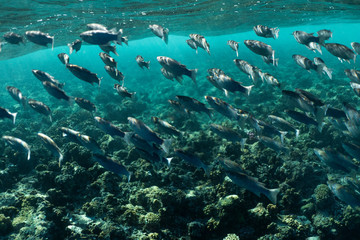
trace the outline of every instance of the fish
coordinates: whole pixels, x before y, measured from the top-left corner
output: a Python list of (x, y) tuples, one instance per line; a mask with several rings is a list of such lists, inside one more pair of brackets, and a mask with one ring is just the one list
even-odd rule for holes
[(350, 85), (351, 87), (354, 91), (356, 95), (360, 97), (360, 83), (354, 82), (350, 82)]
[(89, 23), (91, 24), (87, 24), (88, 31), (89, 30), (101, 30), (106, 31), (108, 30), (107, 27), (101, 24), (95, 23)]
[(227, 75), (221, 70), (220, 69), (214, 70), (216, 69), (208, 69), (208, 73), (212, 76), (212, 80), (216, 83), (217, 88), (222, 89), (224, 92), (226, 96), (228, 96), (228, 92), (239, 92), (247, 96), (249, 96), (252, 89), (253, 85), (247, 86), (243, 86), (240, 82), (236, 81)]
[[(275, 62), (275, 52), (270, 45), (268, 45), (260, 41), (254, 40), (245, 40), (244, 43), (250, 50), (256, 54), (270, 58), (272, 58)], [(275, 65), (274, 62), (273, 64)]]
[(96, 116), (94, 118), (96, 122), (96, 124), (101, 130), (110, 135), (113, 137), (118, 136), (122, 138), (126, 137), (125, 136), (125, 132), (124, 132), (119, 128), (111, 123), (111, 122), (104, 119), (100, 117)]
[(82, 108), (92, 113), (92, 112), (96, 112), (97, 108), (96, 108), (95, 104), (94, 104), (88, 100), (87, 99), (75, 97), (74, 99), (77, 104)]
[(351, 81), (355, 82), (360, 83), (360, 71), (353, 69), (345, 69), (344, 71), (346, 75)]
[(94, 82), (95, 83), (100, 87), (101, 79), (103, 78), (98, 78), (96, 73), (93, 73), (86, 69), (80, 66), (72, 64), (67, 64), (66, 66), (74, 76), (75, 76), (81, 80), (82, 80), (91, 84), (92, 86)]
[(346, 118), (346, 115), (344, 111), (340, 109), (331, 107), (329, 107), (326, 113), (326, 116), (332, 117), (338, 119), (342, 118)]
[(11, 86), (7, 86), (6, 88), (9, 93), (14, 100), (18, 102), (18, 103), (24, 107), (26, 106), (26, 97), (22, 95), (21, 91), (17, 88)]
[(137, 55), (139, 56), (136, 56), (136, 62), (138, 63), (139, 67), (141, 67), (143, 70), (143, 67), (147, 67), (145, 68), (150, 69), (150, 61), (145, 62), (143, 57), (141, 55)]
[(247, 172), (237, 163), (228, 159), (222, 158), (218, 158), (218, 160), (222, 167), (228, 172), (241, 173), (247, 174)]
[(99, 145), (94, 139), (89, 136), (81, 134), (81, 133), (72, 129), (64, 127), (59, 128), (62, 132), (62, 136), (67, 138), (71, 141), (81, 145), (86, 148), (90, 151), (95, 154), (103, 154), (103, 152)]
[(353, 60), (355, 64), (356, 59), (356, 55), (351, 49), (344, 45), (336, 43), (326, 43), (324, 46), (329, 52), (330, 53), (338, 58), (340, 62), (345, 61), (349, 62), (350, 64), (350, 60)]
[(15, 124), (15, 120), (16, 120), (17, 113), (11, 113), (9, 110), (2, 107), (0, 107), (0, 118), (7, 118), (12, 120), (13, 124)]
[(281, 143), (284, 144), (284, 138), (287, 133), (286, 131), (281, 131), (274, 126), (269, 124), (264, 121), (260, 120), (257, 120), (257, 127), (258, 125), (260, 129), (260, 133), (263, 135), (271, 137), (275, 135), (275, 136), (279, 136), (281, 140)]
[(253, 29), (257, 36), (263, 37), (266, 38), (272, 38), (277, 39), (279, 35), (279, 31), (280, 31), (277, 27), (273, 28), (268, 27), (268, 26), (261, 25), (257, 25), (253, 27)]
[(101, 50), (109, 54), (111, 52), (112, 52), (117, 56), (119, 56), (116, 50), (116, 45), (112, 45), (109, 43), (108, 43), (104, 45), (100, 45), (98, 46), (102, 49)]
[(80, 38), (84, 41), (90, 44), (99, 45), (105, 45), (109, 43), (110, 42), (114, 41), (121, 45), (122, 41), (122, 37), (123, 31), (121, 28), (118, 32), (114, 31), (110, 30), (111, 31), (105, 30), (91, 30), (83, 32), (80, 34)]
[(258, 68), (252, 65), (246, 61), (239, 59), (234, 59), (233, 61), (235, 64), (241, 71), (249, 76), (249, 78), (251, 78), (254, 84), (258, 84), (257, 83), (261, 77), (261, 71), (258, 70)]
[(211, 55), (210, 52), (210, 46), (206, 39), (205, 38), (205, 37), (199, 34), (189, 34), (190, 39), (194, 41), (198, 47), (202, 48), (203, 49), (210, 55)]
[(171, 142), (170, 140), (164, 140), (159, 137), (157, 133), (153, 131), (153, 130), (140, 120), (137, 119), (132, 117), (128, 117), (129, 124), (133, 131), (146, 141), (150, 143), (154, 143), (158, 145), (167, 153), (169, 152), (169, 149)]
[(100, 52), (99, 55), (102, 60), (105, 64), (106, 65), (112, 67), (117, 68), (117, 63), (114, 58), (110, 57), (110, 55), (106, 53), (102, 52)]
[(168, 71), (164, 68), (161, 68), (160, 70), (164, 77), (172, 81), (173, 81), (174, 77), (182, 86), (182, 79), (183, 81), (182, 77), (178, 76), (176, 76), (172, 73)]
[(322, 43), (324, 43), (324, 41), (329, 39), (332, 38), (332, 34), (331, 30), (323, 29), (318, 31), (317, 30), (317, 34), (319, 38), (319, 42)]
[(60, 100), (61, 99), (62, 99), (70, 103), (71, 99), (71, 97), (66, 94), (65, 91), (59, 88), (54, 84), (50, 82), (46, 81), (42, 82), (43, 86), (48, 93), (54, 97)]
[(119, 95), (124, 98), (129, 98), (133, 99), (135, 96), (136, 92), (128, 92), (128, 90), (124, 87), (118, 84), (114, 84), (114, 89), (117, 91), (118, 95)]
[(225, 127), (220, 125), (214, 124), (210, 124), (210, 129), (219, 136), (233, 143), (238, 142), (241, 144), (241, 149), (243, 149), (246, 142), (246, 138), (245, 138), (240, 134), (234, 130), (230, 128)]
[(8, 43), (13, 44), (17, 44), (19, 45), (21, 43), (25, 44), (25, 42), (24, 37), (20, 35), (13, 32), (8, 32), (3, 35), (4, 40)]
[(68, 138), (69, 140), (78, 144), (82, 144), (81, 143), (79, 139), (81, 134), (80, 133), (80, 132), (69, 128), (63, 127), (60, 128), (60, 129), (62, 133), (62, 136)]
[(264, 136), (259, 136), (259, 141), (266, 146), (270, 148), (279, 153), (282, 152), (286, 153), (284, 154), (289, 154), (290, 151), (289, 148), (285, 147), (282, 143), (275, 140), (271, 138)]
[(202, 168), (207, 176), (210, 176), (210, 172), (212, 168), (211, 166), (205, 164), (196, 156), (190, 153), (180, 149), (174, 149), (175, 155), (184, 160), (191, 165), (192, 165), (198, 168)]
[(317, 50), (321, 55), (322, 53), (321, 46), (319, 45), (324, 45), (324, 42), (320, 38), (313, 35), (313, 33), (310, 33), (310, 34), (303, 31), (294, 31), (292, 34), (297, 42), (301, 44), (306, 46), (309, 50), (311, 50), (315, 52)]
[(196, 69), (189, 70), (186, 66), (175, 60), (171, 58), (163, 56), (159, 56), (158, 55), (157, 60), (165, 70), (173, 74), (175, 78), (180, 77), (178, 78), (182, 78), (182, 75), (185, 75), (189, 77), (193, 80), (194, 84), (197, 85), (196, 80), (196, 74), (198, 70)]
[(297, 139), (301, 130), (297, 129), (290, 123), (284, 119), (280, 117), (273, 115), (268, 115), (268, 117), (270, 120), (272, 125), (273, 125), (283, 130), (287, 131), (291, 131), (295, 133)]
[(268, 73), (265, 73), (261, 72), (260, 75), (261, 73), (261, 78), (264, 79), (267, 84), (271, 86), (280, 88), (281, 84), (279, 82), (275, 77)]
[(65, 84), (66, 83), (61, 83), (53, 77), (53, 76), (46, 72), (39, 70), (35, 70), (35, 68), (32, 72), (36, 78), (40, 80), (42, 82), (47, 81), (52, 83), (58, 87), (62, 89)]
[(351, 156), (354, 158), (356, 158), (359, 162), (360, 160), (360, 146), (357, 145), (353, 143), (349, 142), (345, 143), (344, 141), (342, 144), (343, 149)]
[(173, 100), (168, 100), (169, 104), (172, 106), (175, 111), (183, 115), (187, 115), (188, 116), (190, 114), (188, 110), (182, 105), (177, 101)]
[(176, 97), (180, 104), (185, 107), (188, 111), (202, 112), (206, 113), (209, 117), (211, 119), (212, 119), (212, 115), (211, 110), (207, 108), (205, 104), (193, 98), (187, 96), (177, 95)]
[(93, 159), (97, 162), (107, 170), (112, 172), (120, 176), (123, 175), (127, 177), (127, 181), (130, 182), (131, 177), (132, 173), (127, 170), (126, 167), (117, 162), (110, 158), (102, 155), (100, 154), (93, 154)]
[(5, 135), (1, 137), (3, 138), (2, 139), (7, 142), (6, 143), (14, 149), (14, 150), (23, 152), (27, 153), (27, 160), (30, 160), (31, 151), (29, 145), (24, 141), (18, 138), (11, 136), (7, 136)]
[(325, 73), (329, 78), (330, 79), (332, 79), (332, 71), (333, 73), (332, 69), (328, 68), (325, 64), (325, 63), (321, 58), (317, 57), (315, 57), (314, 60), (315, 66), (316, 64), (316, 69), (319, 74), (321, 74), (321, 72)]
[(351, 45), (354, 50), (356, 54), (360, 55), (360, 43), (356, 42), (351, 42)]
[(51, 151), (51, 153), (57, 157), (58, 157), (59, 165), (60, 168), (63, 160), (63, 155), (61, 150), (55, 142), (48, 136), (40, 132), (36, 134), (41, 138), (42, 142), (47, 149)]
[(28, 100), (28, 105), (34, 110), (37, 112), (46, 116), (49, 116), (50, 121), (52, 122), (52, 112), (50, 108), (45, 104), (42, 102), (31, 99)]
[(61, 53), (57, 55), (60, 61), (65, 65), (67, 65), (69, 62), (69, 56), (65, 53)]
[(238, 56), (238, 54), (239, 42), (237, 42), (233, 40), (228, 40), (227, 42), (227, 46), (228, 44), (232, 50), (233, 49), (236, 53), (237, 58)]
[(135, 147), (136, 152), (139, 153), (140, 156), (151, 163), (152, 164), (157, 165), (161, 163), (165, 163), (169, 168), (171, 163), (171, 162), (173, 158), (174, 157), (166, 158), (162, 156), (158, 156), (156, 153), (152, 153), (152, 154), (140, 148)]
[(317, 126), (317, 127), (320, 133), (322, 130), (323, 124), (319, 124), (318, 122), (304, 114), (296, 111), (290, 110), (285, 110), (286, 113), (293, 119), (299, 122), (303, 123), (307, 125), (313, 125)]
[(152, 155), (156, 154), (159, 158), (159, 160), (162, 160), (163, 156), (167, 154), (167, 152), (162, 148), (155, 144), (151, 143), (150, 143), (137, 134), (133, 132), (126, 132), (124, 138), (125, 142), (129, 145), (133, 144), (136, 148), (141, 149)]
[(30, 41), (36, 44), (43, 46), (47, 46), (47, 44), (51, 44), (52, 46), (52, 51), (54, 47), (54, 36), (50, 36), (48, 33), (44, 33), (40, 31), (26, 31), (25, 34), (26, 38)]
[(272, 65), (276, 67), (277, 67), (279, 62), (279, 58), (272, 59), (274, 58), (271, 57), (261, 56), (261, 57), (266, 64)]
[(198, 47), (196, 43), (193, 39), (189, 39), (185, 41), (187, 42), (186, 43), (193, 49), (196, 50), (196, 54), (198, 54)]
[(120, 71), (114, 67), (113, 67), (106, 65), (104, 67), (106, 71), (109, 75), (112, 78), (120, 82), (123, 81), (124, 81), (125, 76)]
[(294, 90), (304, 96), (316, 106), (323, 106), (325, 105), (324, 102), (313, 94), (307, 91), (302, 89), (297, 88)]
[(159, 130), (170, 135), (177, 136), (181, 136), (181, 132), (169, 123), (157, 117), (151, 117), (152, 122), (157, 126)]
[(70, 43), (67, 44), (67, 45), (69, 48), (69, 54), (71, 55), (74, 50), (75, 50), (76, 53), (80, 50), (82, 45), (82, 41), (80, 39), (76, 39), (74, 42)]
[(277, 196), (280, 191), (280, 189), (279, 188), (273, 189), (269, 189), (265, 187), (265, 184), (259, 182), (254, 178), (243, 173), (239, 172), (230, 171), (226, 171), (227, 176), (237, 185), (248, 190), (253, 193), (259, 197), (262, 194), (268, 198), (273, 204), (277, 204)]
[(161, 25), (153, 24), (154, 25), (149, 25), (149, 28), (152, 32), (154, 34), (160, 38), (167, 44), (168, 44), (168, 40), (169, 30), (170, 29), (162, 27)]
[(358, 207), (360, 206), (360, 197), (354, 193), (350, 191), (350, 189), (349, 188), (342, 185), (334, 182), (332, 181), (328, 181), (327, 183), (329, 188), (337, 198), (349, 205), (353, 208)]
[(240, 125), (244, 125), (243, 124), (248, 117), (248, 113), (239, 109), (235, 108), (226, 102), (218, 98), (210, 96), (205, 96), (205, 99), (208, 103), (213, 109), (231, 120), (241, 121), (243, 123)]
[(315, 70), (317, 69), (315, 64), (309, 59), (305, 57), (300, 55), (295, 54), (293, 55), (292, 56), (293, 60), (301, 67), (310, 72), (310, 70)]
[(347, 156), (341, 153), (331, 149), (322, 149), (314, 148), (314, 152), (317, 157), (325, 164), (330, 167), (336, 170), (340, 170), (349, 173), (353, 171), (355, 171), (355, 172), (359, 170), (359, 167), (353, 163), (353, 161)]

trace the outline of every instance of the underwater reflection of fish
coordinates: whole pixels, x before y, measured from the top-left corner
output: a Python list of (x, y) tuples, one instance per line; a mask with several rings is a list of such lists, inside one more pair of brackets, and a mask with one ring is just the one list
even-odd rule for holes
[(48, 33), (44, 33), (39, 31), (26, 31), (25, 34), (26, 38), (30, 41), (36, 44), (43, 46), (47, 46), (47, 44), (51, 44), (52, 46), (52, 50), (54, 47), (54, 36), (50, 36)]
[(80, 50), (82, 45), (82, 41), (79, 39), (77, 39), (73, 42), (66, 45), (69, 47), (69, 54), (71, 55), (74, 50), (75, 50), (76, 53)]
[(29, 145), (24, 141), (18, 138), (11, 136), (5, 136), (5, 135), (1, 137), (3, 138), (2, 139), (7, 142), (6, 143), (14, 149), (14, 150), (27, 153), (27, 160), (30, 160), (30, 155), (31, 153)]

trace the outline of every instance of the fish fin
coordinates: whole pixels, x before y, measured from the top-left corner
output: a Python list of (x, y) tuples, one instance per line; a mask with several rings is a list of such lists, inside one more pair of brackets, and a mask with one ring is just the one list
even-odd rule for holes
[(28, 149), (27, 158), (27, 160), (30, 160), (31, 151), (32, 150)]
[(228, 97), (228, 91), (225, 89), (223, 89), (224, 92), (226, 97)]
[(192, 69), (194, 70), (190, 70), (191, 74), (191, 78), (196, 86), (197, 86), (196, 77), (198, 69)]
[(125, 142), (129, 145), (131, 145), (131, 141), (130, 140), (134, 133), (132, 132), (125, 132), (124, 134), (124, 138), (123, 138)]
[(196, 54), (198, 54), (198, 48), (196, 46), (196, 50), (195, 48), (196, 51)]
[(69, 48), (69, 54), (71, 55), (73, 51), (73, 48), (71, 43), (67, 44), (67, 45)]
[(150, 61), (146, 62), (146, 68), (149, 69), (150, 69)]
[(332, 79), (332, 74), (333, 70), (325, 66), (323, 69), (323, 70), (327, 75), (329, 78), (330, 79)]
[(100, 88), (101, 81), (103, 77), (99, 78), (98, 88), (99, 87)]
[(273, 49), (272, 55), (273, 61), (273, 66), (275, 63), (275, 51)]
[(320, 133), (322, 132), (323, 127), (325, 124), (326, 123), (323, 122), (319, 123), (317, 128)]
[(172, 140), (170, 139), (166, 139), (166, 141), (165, 139), (161, 145), (161, 148), (166, 152), (164, 153), (169, 153), (172, 142)]
[(297, 129), (295, 130), (296, 138), (297, 139), (299, 137), (300, 131), (301, 130)]
[(54, 48), (54, 35), (52, 38), (52, 51)]
[(52, 118), (52, 114), (49, 115), (50, 122), (53, 122)]
[(236, 50), (236, 55), (238, 58), (238, 50)]
[[(122, 45), (122, 35), (123, 31), (124, 30), (120, 29), (119, 30), (117, 33), (117, 38), (116, 42), (120, 45)], [(112, 31), (111, 29), (110, 31)]]
[(212, 171), (213, 166), (208, 165), (204, 165), (203, 169), (204, 169), (206, 175), (209, 177), (210, 175), (211, 169)]
[(269, 189), (267, 193), (266, 192), (266, 197), (274, 204), (276, 205), (277, 201), (277, 195), (279, 194), (280, 190), (281, 189), (278, 188), (274, 189)]
[(121, 38), (121, 42), (122, 40), (128, 47), (128, 38), (129, 37), (125, 36)]
[(128, 182), (130, 182), (132, 174), (132, 172), (128, 172)]
[(18, 113), (17, 112), (15, 113), (11, 113), (12, 117), (13, 123), (15, 126), (16, 117)]
[(175, 77), (176, 81), (182, 85), (183, 78), (181, 76), (177, 76)]
[(276, 58), (274, 61), (274, 66), (277, 67), (278, 66), (279, 58)]

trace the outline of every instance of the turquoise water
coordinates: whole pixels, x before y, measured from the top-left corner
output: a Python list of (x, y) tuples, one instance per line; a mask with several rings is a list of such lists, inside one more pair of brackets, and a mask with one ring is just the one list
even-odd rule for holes
[[(350, 42), (360, 42), (357, 32), (360, 23), (351, 21), (351, 13), (342, 23), (334, 24), (335, 20), (322, 19), (315, 13), (310, 25), (300, 20), (288, 19), (289, 23), (280, 22), (286, 20), (285, 13), (270, 26), (280, 26), (279, 38), (275, 40), (257, 37), (249, 24), (242, 32), (231, 32), (230, 23), (222, 19), (225, 34), (208, 30), (210, 23), (201, 32), (194, 22), (194, 31), (186, 31), (190, 24), (184, 24), (184, 29), (173, 34), (171, 27), (168, 46), (143, 26), (140, 37), (130, 38), (129, 45), (116, 46), (119, 56), (111, 55), (118, 63), (118, 69), (125, 75), (124, 86), (131, 92), (136, 92), (135, 99), (122, 99), (113, 88), (116, 81), (109, 77), (99, 56), (101, 49), (97, 46), (83, 44), (80, 51), (70, 55), (70, 63), (85, 67), (102, 78), (100, 87), (81, 81), (69, 72), (56, 56), (60, 53), (69, 53), (69, 47), (59, 43), (54, 49), (33, 46), (31, 42), (16, 47), (18, 57), (3, 56), (0, 66), (1, 77), (0, 106), (18, 113), (15, 126), (9, 119), (1, 119), (0, 132), (4, 135), (15, 136), (27, 142), (31, 149), (31, 159), (27, 161), (24, 154), (13, 149), (1, 141), (0, 146), (0, 220), (3, 227), (0, 231), (0, 236), (5, 239), (222, 239), (278, 239), (305, 239), (309, 237), (320, 239), (358, 239), (359, 209), (335, 194), (327, 185), (327, 181), (335, 181), (351, 189), (351, 195), (359, 199), (359, 193), (353, 185), (345, 182), (344, 177), (357, 178), (358, 170), (350, 173), (331, 168), (314, 155), (314, 148), (335, 150), (347, 155), (340, 143), (356, 141), (333, 126), (330, 117), (324, 118), (325, 125), (321, 134), (315, 127), (296, 122), (285, 114), (283, 110), (291, 108), (283, 97), (281, 90), (303, 89), (312, 93), (331, 106), (342, 109), (344, 100), (356, 107), (360, 102), (349, 84), (349, 80), (344, 73), (345, 69), (359, 69), (359, 62), (342, 63), (324, 48), (322, 55), (312, 52), (296, 42), (291, 33), (298, 30), (315, 33), (322, 29), (330, 29), (334, 36), (326, 42), (340, 43), (350, 47)], [(297, 140), (292, 132), (286, 135), (284, 145), (290, 150), (290, 154), (278, 153), (250, 136), (258, 134), (249, 123), (242, 130), (237, 122), (226, 118), (214, 111), (211, 120), (205, 113), (192, 113), (189, 117), (177, 114), (167, 101), (175, 98), (176, 94), (192, 97), (207, 105), (204, 96), (218, 97), (235, 107), (250, 112), (257, 119), (268, 121), (267, 116), (271, 114), (283, 117), (301, 131)], [(172, 124), (182, 132), (182, 137), (171, 137), (159, 131), (161, 138), (172, 138), (171, 150), (167, 157), (173, 157), (170, 168), (166, 166), (157, 167), (147, 161), (122, 139), (107, 135), (95, 125), (94, 116), (100, 116), (127, 132), (132, 131), (126, 117), (135, 117), (156, 131), (150, 117), (156, 116)], [(281, 89), (265, 84), (253, 87), (250, 96), (230, 93), (228, 97), (206, 80), (208, 68), (220, 68), (229, 76), (247, 86), (252, 84), (251, 80), (234, 65), (236, 53), (226, 44), (228, 40), (239, 41), (239, 59), (243, 59), (276, 77), (281, 84)], [(90, 136), (99, 144), (105, 155), (124, 165), (133, 174), (129, 183), (125, 178), (105, 169), (93, 160), (89, 150), (61, 136), (60, 127), (68, 127)], [(218, 162), (219, 158), (229, 159), (239, 164), (246, 172), (270, 189), (280, 188), (277, 204), (273, 204), (263, 194), (259, 197), (250, 190), (234, 184)], [(32, 68), (48, 72), (58, 80), (65, 83), (64, 90), (69, 96), (86, 98), (96, 105), (98, 111), (92, 114), (79, 107), (73, 100), (70, 104), (49, 95), (32, 73)], [(185, 75), (182, 85), (161, 75), (161, 66), (156, 59), (157, 55), (170, 57), (193, 69), (198, 69), (197, 77), (198, 87)], [(15, 86), (26, 97), (44, 102), (52, 109), (53, 122), (28, 107), (24, 109), (6, 92), (5, 86)], [(318, 76), (314, 70), (310, 73), (298, 66), (291, 57), (295, 53), (310, 58), (321, 57), (334, 74), (331, 81), (326, 75)], [(242, 42), (247, 39), (258, 40), (271, 45), (279, 62), (278, 67), (265, 64), (260, 57), (249, 50)], [(210, 129), (210, 123), (226, 126), (242, 133), (248, 140), (242, 150), (239, 142), (233, 143), (217, 136)], [(174, 154), (174, 149), (187, 149), (213, 168), (208, 177), (201, 168), (190, 165)], [(45, 133), (55, 141), (64, 154), (63, 166), (58, 167), (58, 161), (41, 143), (37, 132)], [(204, 35), (210, 46), (211, 55), (199, 48), (198, 54), (186, 44), (187, 35), (195, 32)], [(135, 60), (136, 55), (142, 55), (146, 61), (150, 61), (150, 69), (140, 69)], [(2, 46), (5, 56), (14, 46), (7, 44)], [(79, 34), (86, 29), (86, 20), (81, 26)], [(308, 16), (311, 9), (307, 9), (302, 16)], [(254, 25), (262, 23), (258, 18)], [(358, 166), (357, 159), (352, 160)]]

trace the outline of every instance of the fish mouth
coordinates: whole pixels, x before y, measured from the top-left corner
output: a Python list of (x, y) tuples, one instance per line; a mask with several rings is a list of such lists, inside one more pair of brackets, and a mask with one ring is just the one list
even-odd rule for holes
[(164, 58), (163, 56), (158, 56), (157, 59), (158, 62), (162, 62)]

